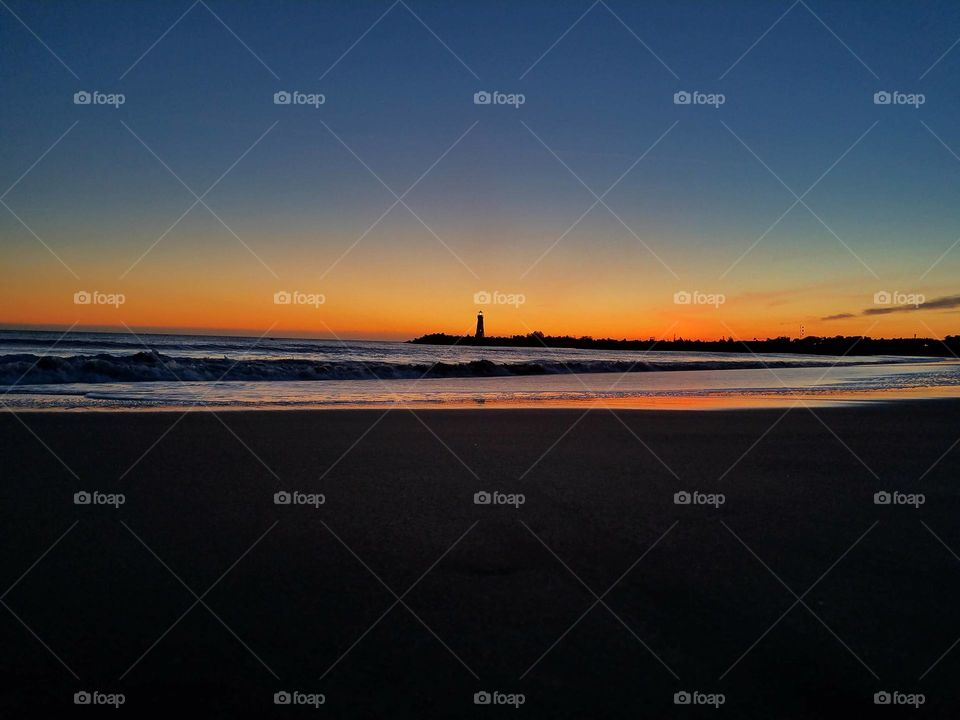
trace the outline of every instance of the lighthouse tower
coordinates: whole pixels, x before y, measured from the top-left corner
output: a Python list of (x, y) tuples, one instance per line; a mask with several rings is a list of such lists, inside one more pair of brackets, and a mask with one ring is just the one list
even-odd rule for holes
[(484, 324), (483, 315), (482, 311), (479, 311), (477, 317), (477, 322), (475, 336), (477, 338), (484, 338)]

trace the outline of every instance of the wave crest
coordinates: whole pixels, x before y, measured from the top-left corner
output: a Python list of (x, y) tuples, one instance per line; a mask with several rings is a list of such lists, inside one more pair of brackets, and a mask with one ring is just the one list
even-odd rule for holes
[(17, 354), (0, 356), (0, 385), (173, 381), (305, 381), (522, 376), (573, 373), (613, 373), (688, 370), (747, 369), (793, 367), (826, 367), (835, 364), (830, 359), (797, 361), (749, 359), (730, 361), (693, 360), (680, 362), (587, 360), (564, 361), (548, 358), (535, 362), (495, 362), (483, 359), (457, 363), (404, 363), (345, 361), (332, 362), (300, 359), (248, 359), (175, 357), (148, 351), (125, 355), (104, 354), (58, 357)]

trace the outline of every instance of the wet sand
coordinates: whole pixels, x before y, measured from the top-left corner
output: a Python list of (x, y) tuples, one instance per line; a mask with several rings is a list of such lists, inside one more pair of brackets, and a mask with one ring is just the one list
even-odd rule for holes
[[(951, 717), (959, 701), (960, 648), (941, 656), (960, 636), (960, 562), (942, 542), (960, 554), (960, 401), (940, 400), (837, 408), (694, 412), (539, 410), (358, 411), (190, 413), (5, 413), (0, 416), (1, 485), (0, 648), (3, 717), (25, 717), (72, 709), (75, 691), (124, 692), (123, 714), (145, 717), (186, 709), (207, 717), (284, 716), (297, 710), (273, 705), (275, 691), (324, 693), (323, 713), (337, 717), (481, 717), (506, 713), (536, 717), (683, 717), (716, 711), (674, 706), (674, 692), (724, 693), (721, 717), (788, 718), (874, 716), (873, 693), (883, 690), (924, 693), (926, 717)], [(473, 705), (475, 691), (525, 694), (521, 710)], [(874, 492), (923, 493), (921, 507), (874, 504)], [(78, 491), (124, 494), (123, 506), (73, 504)], [(682, 491), (724, 495), (723, 505), (677, 505), (673, 495)], [(279, 490), (324, 495), (323, 505), (276, 505)], [(523, 505), (476, 505), (473, 496), (482, 491), (525, 496)]]

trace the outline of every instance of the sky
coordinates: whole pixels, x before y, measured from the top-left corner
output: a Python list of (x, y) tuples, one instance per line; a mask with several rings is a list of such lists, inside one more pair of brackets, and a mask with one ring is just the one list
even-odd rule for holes
[[(960, 334), (960, 123), (960, 5), (954, 2), (739, 2), (507, 1), (203, 2), (48, 3), (7, 0), (0, 10), (0, 326), (181, 330), (402, 340), (429, 332), (467, 333), (483, 309), (488, 336), (531, 332), (637, 338), (865, 334), (882, 337)], [(478, 92), (499, 93), (504, 103), (475, 104)], [(276, 104), (275, 93), (297, 91), (300, 103)], [(74, 103), (77, 92), (102, 93), (89, 104)]]

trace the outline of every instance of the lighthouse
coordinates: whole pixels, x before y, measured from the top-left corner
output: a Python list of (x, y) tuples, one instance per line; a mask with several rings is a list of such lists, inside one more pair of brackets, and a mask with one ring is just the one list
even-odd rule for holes
[(477, 322), (475, 336), (477, 338), (484, 338), (484, 324), (482, 311), (479, 311), (477, 317)]

